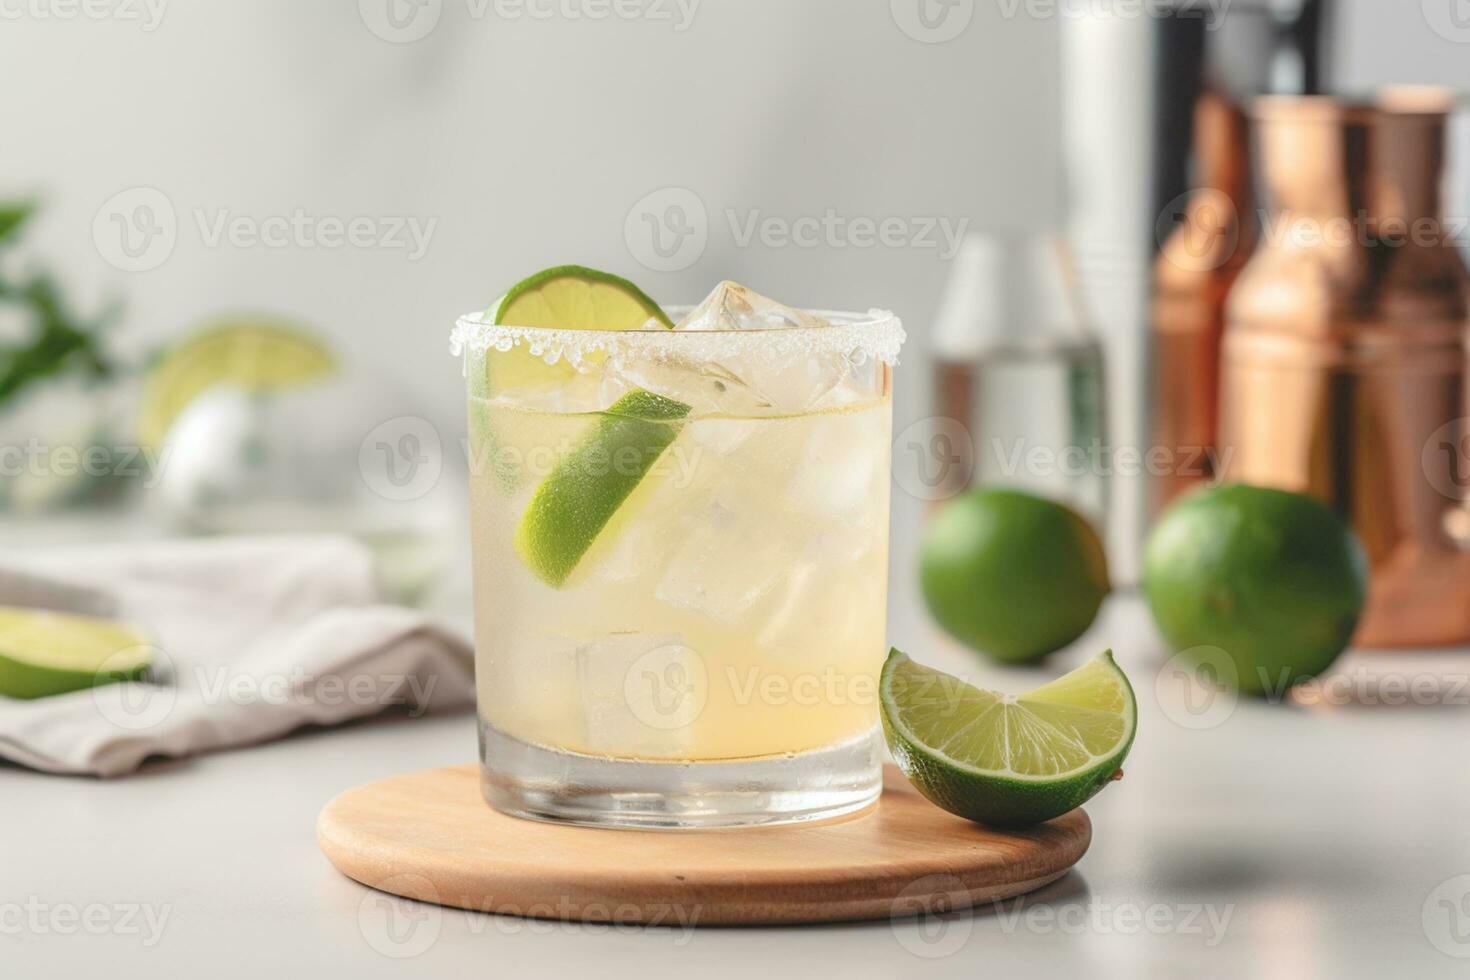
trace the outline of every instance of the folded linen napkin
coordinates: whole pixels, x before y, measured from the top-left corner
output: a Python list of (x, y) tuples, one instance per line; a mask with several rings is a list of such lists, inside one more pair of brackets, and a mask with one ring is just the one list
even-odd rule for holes
[(420, 611), (381, 604), (370, 553), (356, 541), (338, 537), (218, 538), (54, 550), (20, 556), (0, 553), (0, 604), (120, 618), (144, 630), (155, 648), (157, 683), (120, 683), (32, 701), (0, 698), (0, 757), (46, 772), (116, 776), (135, 771), (149, 756), (177, 757), (269, 740), (306, 724), (332, 725), (398, 705), (415, 714), (466, 707), (473, 702), (473, 655), (465, 640)]

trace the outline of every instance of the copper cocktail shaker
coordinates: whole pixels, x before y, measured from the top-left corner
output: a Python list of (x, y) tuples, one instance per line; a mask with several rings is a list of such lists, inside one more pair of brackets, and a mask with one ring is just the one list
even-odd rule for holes
[(1254, 231), (1249, 121), (1243, 109), (1219, 93), (1205, 92), (1195, 105), (1194, 122), (1197, 187), (1179, 200), (1180, 215), (1166, 214), (1162, 218), (1175, 224), (1154, 261), (1154, 291), (1149, 310), (1153, 344), (1151, 371), (1153, 406), (1150, 444), (1172, 452), (1175, 465), (1152, 476), (1148, 503), (1150, 515), (1154, 517), (1183, 492), (1216, 477), (1220, 359), (1227, 296), (1253, 248)]
[(1470, 641), (1470, 548), (1460, 455), (1467, 434), (1467, 274), (1442, 211), (1446, 123), (1453, 102), (1445, 92), (1403, 89), (1369, 103), (1348, 103), (1325, 97), (1268, 97), (1256, 104), (1257, 139), (1270, 206), (1257, 249), (1229, 296), (1222, 358), (1220, 440), (1225, 478), (1311, 493), (1339, 509), (1360, 534), (1373, 566), (1370, 599), (1356, 642), (1377, 646), (1428, 645)]

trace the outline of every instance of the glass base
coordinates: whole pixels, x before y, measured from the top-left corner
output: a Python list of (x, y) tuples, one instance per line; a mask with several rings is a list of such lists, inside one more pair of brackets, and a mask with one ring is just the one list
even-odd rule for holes
[(725, 761), (669, 762), (616, 759), (553, 750), (514, 739), (480, 719), (481, 783), (486, 801), (503, 812), (518, 817), (592, 826), (655, 829), (709, 828), (781, 824), (826, 819), (860, 810), (874, 802), (881, 791), (881, 764), (877, 732), (827, 748), (786, 756)]

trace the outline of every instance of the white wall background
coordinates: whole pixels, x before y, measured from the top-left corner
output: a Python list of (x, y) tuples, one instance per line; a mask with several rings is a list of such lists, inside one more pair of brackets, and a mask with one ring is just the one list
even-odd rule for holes
[[(416, 26), (435, 24), (422, 40), (392, 44), (373, 33), (390, 2), (413, 11), (412, 0), (91, 0), (103, 17), (86, 17), (79, 0), (0, 0), (0, 125), (4, 133), (0, 193), (39, 192), (48, 204), (35, 241), (87, 296), (121, 294), (128, 303), (127, 336), (142, 346), (224, 309), (260, 308), (298, 315), (397, 377), (447, 417), (458, 415), (457, 376), (440, 342), (454, 314), (482, 305), (522, 273), (557, 261), (577, 260), (625, 271), (661, 298), (693, 299), (718, 277), (738, 278), (794, 303), (848, 307), (891, 306), (907, 316), (918, 356), (947, 266), (936, 248), (738, 247), (727, 212), (792, 220), (832, 209), (845, 218), (942, 217), (978, 228), (1018, 228), (1058, 221), (1057, 17), (1032, 17), (1010, 0), (978, 0), (964, 33), (944, 43), (922, 43), (899, 27), (909, 0), (696, 0), (660, 0), (670, 19), (538, 19), (529, 13), (573, 0), (424, 0)], [(1392, 80), (1470, 84), (1470, 38), (1439, 35), (1417, 1), (1352, 0), (1344, 17), (1340, 75), (1355, 88)], [(298, 208), (315, 217), (436, 221), (426, 254), (414, 261), (401, 249), (210, 244), (200, 226), (220, 218), (289, 216)], [(708, 209), (710, 236), (701, 259), (677, 274), (643, 269), (625, 242), (624, 219), (642, 196), (664, 187), (690, 188)], [(177, 216), (177, 245), (158, 267), (128, 274), (110, 265), (93, 241), (93, 218), (114, 193), (141, 185), (162, 191)]]

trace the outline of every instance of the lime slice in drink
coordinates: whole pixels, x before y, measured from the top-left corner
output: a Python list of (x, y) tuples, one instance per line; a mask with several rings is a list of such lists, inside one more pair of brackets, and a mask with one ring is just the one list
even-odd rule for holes
[[(543, 270), (514, 285), (492, 308), (494, 324), (554, 329), (625, 331), (641, 328), (651, 319), (671, 328), (674, 324), (661, 308), (632, 282), (612, 274), (576, 265), (565, 265)], [(481, 394), (554, 384), (572, 377), (576, 371), (563, 360), (550, 365), (519, 347), (486, 359), (485, 390), (471, 393)]]
[(127, 625), (111, 620), (31, 609), (0, 607), (0, 697), (31, 699), (74, 691), (116, 681), (140, 679), (151, 663), (152, 651), (145, 636)]
[(1084, 803), (1116, 777), (1136, 734), (1136, 704), (1130, 684), (1108, 651), (1055, 681), (1022, 695), (1008, 695), (974, 687), (953, 676), (918, 665), (895, 648), (884, 665), (880, 683), (881, 716), (888, 744), (901, 769), (922, 794), (944, 809), (968, 819), (1003, 828), (1026, 826), (1056, 817)]
[(138, 425), (138, 437), (144, 446), (159, 447), (176, 418), (201, 392), (220, 384), (233, 384), (254, 390), (305, 384), (328, 377), (337, 370), (337, 361), (328, 345), (295, 324), (267, 317), (235, 317), (209, 325), (170, 348), (148, 372), (143, 388)]
[(636, 390), (625, 394), (605, 412), (598, 415), (590, 431), (557, 465), (536, 490), (516, 529), (514, 545), (525, 563), (538, 578), (555, 588), (561, 588), (593, 543), (679, 433), (690, 406), (646, 391)]

